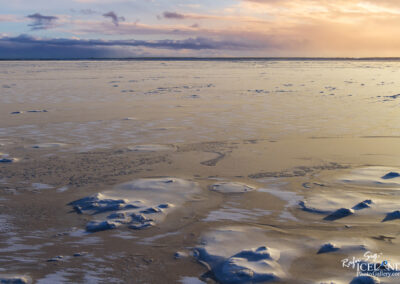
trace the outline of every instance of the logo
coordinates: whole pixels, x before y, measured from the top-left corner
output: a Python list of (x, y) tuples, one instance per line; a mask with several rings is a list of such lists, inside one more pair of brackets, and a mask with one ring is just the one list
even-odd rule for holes
[(357, 276), (364, 276), (387, 277), (400, 277), (400, 263), (393, 262), (389, 260), (384, 258), (382, 253), (375, 253), (368, 251), (366, 251), (363, 256), (364, 257), (358, 258), (353, 256), (352, 258), (346, 258), (341, 260), (342, 267), (345, 268), (356, 270)]

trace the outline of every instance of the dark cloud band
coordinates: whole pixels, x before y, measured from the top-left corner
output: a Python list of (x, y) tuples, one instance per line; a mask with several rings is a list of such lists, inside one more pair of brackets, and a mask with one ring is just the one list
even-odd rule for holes
[(94, 58), (121, 57), (121, 54), (129, 54), (129, 48), (145, 48), (171, 50), (226, 50), (233, 49), (233, 50), (250, 48), (245, 44), (237, 42), (219, 41), (206, 38), (191, 38), (180, 40), (156, 40), (152, 41), (140, 40), (100, 40), (96, 39), (90, 40), (68, 39), (41, 39), (25, 35), (21, 35), (17, 37), (6, 37), (0, 38), (0, 59), (8, 59), (13, 58), (18, 59), (22, 58), (26, 59), (35, 58)]

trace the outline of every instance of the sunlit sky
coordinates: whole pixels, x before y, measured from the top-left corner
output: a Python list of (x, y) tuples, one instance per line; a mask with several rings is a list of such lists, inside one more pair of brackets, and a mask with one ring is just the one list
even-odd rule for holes
[(220, 56), (289, 57), (293, 56), (308, 57), (381, 57), (400, 56), (400, 0), (394, 0), (204, 0), (200, 1), (186, 0), (0, 0), (0, 58), (46, 58), (111, 57), (173, 56)]

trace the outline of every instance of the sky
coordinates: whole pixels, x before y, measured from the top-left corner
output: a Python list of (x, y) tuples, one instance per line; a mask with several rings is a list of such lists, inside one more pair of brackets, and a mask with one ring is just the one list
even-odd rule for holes
[(0, 59), (19, 58), (108, 58), (176, 56), (177, 57), (249, 57), (400, 57), (400, 0), (204, 0), (200, 1), (188, 0), (0, 0)]

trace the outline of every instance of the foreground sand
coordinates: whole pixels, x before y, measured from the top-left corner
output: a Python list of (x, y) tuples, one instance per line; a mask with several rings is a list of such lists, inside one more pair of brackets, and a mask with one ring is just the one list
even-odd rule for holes
[[(373, 92), (388, 95), (395, 90), (395, 81), (384, 90), (380, 80), (364, 91), (358, 91), (370, 76), (394, 78), (399, 67), (376, 64), (370, 73), (365, 73), (367, 63), (354, 66), (341, 62), (325, 66), (283, 63), (277, 66), (258, 66), (252, 62), (228, 65), (206, 62), (194, 67), (184, 63), (169, 63), (168, 69), (157, 62), (133, 64), (147, 71), (137, 75), (126, 63), (111, 63), (116, 70), (108, 74), (109, 65), (98, 71), (98, 63), (41, 63), (36, 66), (7, 63), (9, 74), (3, 74), (1, 84), (8, 84), (1, 97), (0, 230), (0, 279), (18, 276), (37, 283), (202, 283), (234, 283), (257, 282), (282, 283), (349, 283), (356, 275), (356, 269), (343, 266), (343, 260), (356, 258), (372, 263), (387, 260), (392, 263), (400, 262), (399, 232), (400, 146), (396, 98), (387, 100), (370, 99)], [(228, 83), (241, 78), (244, 66), (248, 72), (244, 75), (253, 84), (262, 79), (267, 80), (249, 92)], [(192, 74), (181, 87), (166, 86), (182, 84), (179, 74), (185, 74), (188, 68), (200, 74)], [(316, 86), (309, 82), (322, 71), (327, 73)], [(131, 83), (138, 89), (133, 94), (118, 85)], [(381, 283), (398, 283), (400, 278), (380, 278)], [(350, 76), (335, 72), (344, 68), (353, 68)], [(378, 114), (371, 118), (362, 111), (371, 108)], [(327, 97), (319, 91), (327, 88), (336, 95)], [(348, 87), (346, 80), (357, 81), (358, 87)], [(110, 89), (98, 86), (99, 82), (111, 84)], [(301, 84), (311, 85), (306, 92)], [(291, 92), (283, 93), (276, 85)], [(42, 71), (32, 76), (31, 70)], [(349, 97), (350, 90), (357, 93)]]

